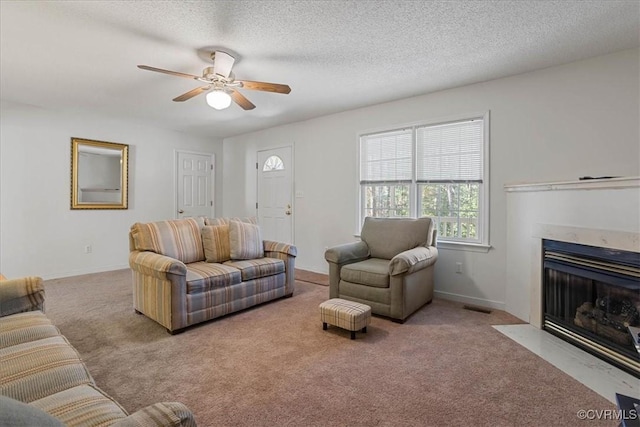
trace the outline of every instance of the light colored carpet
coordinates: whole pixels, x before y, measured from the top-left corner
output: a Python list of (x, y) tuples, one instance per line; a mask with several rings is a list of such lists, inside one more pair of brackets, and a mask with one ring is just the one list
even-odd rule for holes
[(171, 336), (160, 325), (133, 312), (130, 270), (46, 281), (48, 315), (80, 353), (99, 386), (131, 411), (159, 401), (181, 401), (192, 409), (200, 426), (438, 426), (445, 425), (516, 426), (617, 425), (616, 421), (580, 421), (575, 414), (581, 409), (615, 409), (611, 403), (492, 328), (491, 324), (517, 323), (517, 319), (498, 310), (489, 315), (462, 309), (461, 305), (439, 299), (419, 311), (402, 325), (375, 316), (367, 332), (351, 341), (348, 332), (333, 328), (323, 332), (317, 306), (328, 297), (328, 288), (299, 281), (293, 298), (279, 300), (188, 329), (182, 334)]

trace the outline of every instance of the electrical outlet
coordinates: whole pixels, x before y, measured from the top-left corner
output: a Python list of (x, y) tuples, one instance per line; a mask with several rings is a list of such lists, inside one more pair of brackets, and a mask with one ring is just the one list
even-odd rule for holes
[(455, 265), (455, 272), (460, 274), (461, 272), (462, 274), (462, 263), (460, 262), (456, 262)]
[(85, 254), (89, 254), (92, 253), (92, 246), (90, 245), (86, 245), (84, 249)]

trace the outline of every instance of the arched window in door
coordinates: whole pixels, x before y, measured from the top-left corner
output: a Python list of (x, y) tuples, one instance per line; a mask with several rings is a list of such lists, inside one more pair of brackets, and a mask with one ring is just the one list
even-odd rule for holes
[(263, 165), (263, 171), (266, 172), (281, 170), (285, 169), (284, 163), (280, 157), (276, 155), (273, 155), (266, 159), (266, 160)]

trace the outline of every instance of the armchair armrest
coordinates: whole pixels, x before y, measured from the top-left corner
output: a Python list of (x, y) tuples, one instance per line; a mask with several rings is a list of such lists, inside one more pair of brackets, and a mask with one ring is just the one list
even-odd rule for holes
[(437, 248), (431, 246), (429, 247), (418, 247), (402, 252), (391, 259), (389, 266), (389, 274), (393, 276), (401, 274), (409, 274), (415, 271), (426, 268), (432, 265), (436, 262), (438, 255)]
[(162, 426), (175, 426), (196, 427), (197, 425), (191, 411), (183, 404), (176, 402), (164, 402), (151, 405), (139, 410), (125, 418), (119, 420), (111, 426), (118, 427), (139, 427)]
[(0, 281), (0, 317), (22, 312), (39, 310), (44, 311), (44, 305), (45, 293), (42, 279), (39, 277), (32, 276), (22, 278)]
[(285, 291), (286, 295), (292, 295), (295, 288), (295, 259), (297, 255), (297, 250), (296, 246), (284, 243), (266, 240), (263, 240), (264, 254), (267, 257), (279, 259), (283, 261), (285, 265), (286, 280)]
[(325, 251), (325, 259), (329, 264), (329, 292), (330, 298), (338, 298), (340, 294), (340, 289), (339, 291), (341, 271), (343, 265), (358, 262), (369, 258), (370, 252), (368, 245), (362, 241), (358, 241), (337, 246), (330, 248)]
[(148, 251), (131, 251), (129, 257), (129, 264), (132, 269), (146, 275), (152, 276), (159, 279), (166, 280), (170, 279), (166, 276), (169, 274), (182, 276), (186, 276), (186, 265), (182, 262), (173, 258)]
[(273, 241), (265, 240), (263, 242), (264, 252), (276, 252), (295, 257), (297, 256), (297, 250), (296, 246), (284, 243), (277, 242)]
[(325, 251), (325, 260), (331, 263), (340, 264), (350, 263), (360, 261), (368, 258), (370, 254), (368, 245), (362, 241), (349, 243), (330, 248)]

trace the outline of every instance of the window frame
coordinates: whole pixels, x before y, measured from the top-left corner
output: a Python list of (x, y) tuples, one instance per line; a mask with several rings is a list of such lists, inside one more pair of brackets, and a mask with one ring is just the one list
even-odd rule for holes
[[(354, 235), (358, 237), (364, 221), (365, 197), (363, 189), (367, 184), (361, 183), (362, 165), (362, 150), (363, 138), (369, 135), (397, 131), (401, 129), (412, 128), (412, 179), (409, 185), (410, 214), (408, 218), (415, 218), (420, 215), (419, 190), (421, 184), (417, 182), (417, 152), (416, 133), (419, 128), (477, 119), (483, 121), (483, 179), (479, 187), (478, 208), (478, 239), (451, 238), (438, 235), (438, 247), (455, 250), (465, 250), (479, 252), (486, 252), (490, 249), (489, 218), (490, 184), (490, 111), (470, 113), (416, 122), (404, 125), (373, 129), (357, 133), (357, 163), (358, 171), (357, 178), (358, 193), (356, 215), (357, 213), (356, 225), (358, 230)], [(391, 181), (384, 185), (395, 185)]]
[[(274, 172), (281, 171), (285, 170), (284, 162), (282, 158), (281, 158), (277, 155), (271, 155), (271, 156), (267, 158), (264, 162), (262, 166), (262, 172)], [(277, 159), (276, 162), (275, 166), (268, 169), (266, 168), (269, 161), (274, 158)]]

